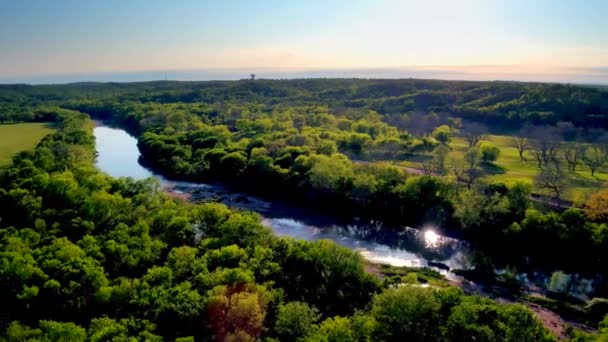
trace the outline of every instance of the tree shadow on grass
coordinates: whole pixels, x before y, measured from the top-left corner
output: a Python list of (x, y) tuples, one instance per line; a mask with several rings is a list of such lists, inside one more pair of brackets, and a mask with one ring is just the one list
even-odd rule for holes
[(596, 177), (594, 177), (588, 176), (590, 177), (583, 176), (577, 173), (576, 175), (569, 174), (570, 185), (580, 187), (585, 187), (598, 186), (599, 191), (599, 187), (604, 183), (601, 180)]
[(491, 163), (489, 163), (485, 162), (481, 164), (481, 166), (485, 173), (493, 175), (502, 174), (504, 174), (508, 171), (505, 167)]
[(433, 156), (429, 154), (424, 155), (422, 154), (418, 154), (414, 155), (410, 154), (410, 155), (405, 156), (399, 161), (406, 161), (420, 163), (427, 161), (429, 161), (433, 159)]

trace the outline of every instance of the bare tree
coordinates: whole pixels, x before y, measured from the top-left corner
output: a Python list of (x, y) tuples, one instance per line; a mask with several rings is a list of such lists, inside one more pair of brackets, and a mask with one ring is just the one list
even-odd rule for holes
[(400, 133), (404, 133), (407, 130), (409, 118), (407, 114), (393, 113), (395, 114), (385, 115), (382, 118), (383, 121), (388, 124), (395, 127), (399, 130)]
[(486, 138), (488, 130), (485, 125), (473, 122), (474, 123), (468, 123), (464, 124), (459, 133), (467, 140), (469, 147), (473, 147), (477, 145), (480, 141)]
[(527, 137), (518, 135), (511, 138), (510, 146), (511, 146), (517, 149), (518, 153), (519, 153), (520, 161), (525, 162), (528, 160), (524, 157), (524, 153), (530, 148), (530, 142), (528, 138)]
[(480, 162), (481, 156), (481, 155), (480, 151), (478, 147), (472, 147), (467, 150), (464, 155), (464, 159), (469, 169), (473, 169), (478, 167)]
[(452, 163), (452, 167), (451, 170), (455, 177), (458, 184), (466, 184), (467, 180), (466, 169), (464, 162), (460, 160), (452, 160), (451, 165)]
[(603, 134), (596, 140), (596, 145), (597, 143), (600, 147), (604, 155), (607, 162), (608, 162), (608, 132), (606, 132)]
[(451, 170), (455, 177), (458, 183), (464, 184), (469, 190), (478, 178), (479, 179), (483, 174), (482, 170), (479, 167), (480, 157), (480, 153), (478, 148), (471, 148), (465, 153), (464, 160), (453, 160), (451, 164), (453, 165)]
[(516, 148), (519, 154), (520, 160), (521, 162), (528, 162), (524, 155), (525, 152), (531, 148), (531, 142), (529, 137), (531, 136), (531, 132), (533, 129), (531, 125), (525, 124), (520, 130), (517, 134), (512, 137), (510, 142), (510, 146)]
[(535, 128), (534, 132), (535, 140), (533, 141), (531, 151), (537, 161), (539, 168), (547, 167), (550, 162), (557, 163), (558, 161), (558, 154), (561, 141), (561, 137), (558, 133), (555, 128), (546, 126)]
[(583, 163), (589, 167), (591, 172), (591, 176), (594, 177), (595, 172), (606, 163), (608, 157), (605, 152), (601, 145), (594, 144), (586, 149), (582, 157)]
[(550, 191), (552, 193), (558, 207), (561, 208), (561, 200), (563, 192), (567, 189), (567, 184), (565, 175), (560, 168), (559, 163), (555, 163), (547, 167), (542, 168), (538, 175), (535, 177), (534, 182), (537, 188)]
[(431, 132), (432, 132), (434, 128), (440, 125), (440, 117), (436, 114), (426, 114), (419, 112), (414, 112), (408, 116), (407, 123), (407, 128), (410, 133), (415, 136), (420, 137), (425, 136)]
[(585, 147), (580, 143), (576, 142), (574, 143), (568, 144), (562, 149), (563, 151), (562, 153), (568, 165), (568, 172), (575, 173), (578, 166), (581, 162), (585, 151)]
[(482, 171), (478, 167), (474, 168), (470, 168), (466, 163), (461, 160), (451, 162), (452, 166), (451, 171), (455, 177), (458, 184), (463, 184), (467, 189), (471, 189), (474, 183), (483, 175)]
[(421, 164), (421, 170), (424, 176), (433, 176), (434, 164), (432, 159), (426, 159), (428, 160), (424, 160)]
[(474, 168), (469, 168), (465, 170), (465, 172), (467, 179), (466, 185), (468, 190), (470, 190), (473, 185), (480, 178), (481, 178), (483, 174), (482, 170), (478, 167)]

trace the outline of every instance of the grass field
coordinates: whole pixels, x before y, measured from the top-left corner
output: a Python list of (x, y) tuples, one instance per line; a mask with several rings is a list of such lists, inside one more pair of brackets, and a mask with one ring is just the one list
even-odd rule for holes
[[(518, 181), (524, 181), (532, 183), (535, 176), (539, 170), (532, 155), (527, 152), (524, 156), (529, 160), (525, 162), (520, 161), (519, 155), (516, 149), (510, 146), (510, 136), (490, 135), (485, 139), (500, 148), (501, 152), (496, 162), (492, 165), (483, 166), (486, 174), (485, 179), (499, 181), (507, 183)], [(591, 174), (587, 166), (581, 164), (578, 166), (576, 174), (569, 174), (569, 188), (565, 195), (565, 199), (575, 202), (579, 202), (584, 200), (591, 194), (598, 191), (604, 187), (608, 186), (608, 173), (606, 167), (595, 172), (595, 177), (591, 177)], [(463, 138), (454, 138), (450, 144), (451, 150), (446, 161), (446, 166), (450, 167), (450, 160), (462, 160), (468, 145)], [(411, 167), (420, 167), (421, 160), (419, 156), (408, 160), (399, 162), (400, 165)], [(534, 192), (541, 193), (539, 190)]]
[(0, 166), (4, 166), (10, 163), (13, 156), (20, 151), (29, 150), (33, 149), (40, 140), (46, 135), (54, 130), (46, 123), (20, 123), (18, 124), (6, 124), (0, 125)]

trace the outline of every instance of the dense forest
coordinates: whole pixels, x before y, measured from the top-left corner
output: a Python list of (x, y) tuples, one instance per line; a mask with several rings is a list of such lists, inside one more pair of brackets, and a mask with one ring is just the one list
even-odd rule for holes
[(76, 83), (64, 85), (31, 86), (27, 85), (0, 85), (1, 114), (0, 121), (17, 120), (24, 116), (37, 117), (26, 104), (81, 99), (95, 99), (163, 103), (251, 103), (266, 106), (272, 106), (280, 103), (292, 105), (310, 104), (327, 106), (334, 109), (345, 108), (369, 109), (386, 115), (392, 115), (418, 111), (428, 113), (447, 113), (451, 116), (492, 124), (515, 126), (531, 121), (537, 124), (555, 124), (560, 121), (571, 122), (578, 126), (607, 128), (608, 96), (606, 92), (596, 88), (569, 85), (534, 83), (420, 80), (414, 79), (394, 80), (328, 79), (302, 79), (298, 80), (264, 80), (233, 82), (167, 82), (123, 83)]
[[(94, 143), (91, 118), (112, 122), (137, 136), (144, 163), (168, 177), (206, 182), (223, 182), (258, 195), (289, 200), (342, 216), (356, 211), (363, 217), (383, 220), (395, 228), (432, 222), (471, 242), (480, 252), (475, 271), (477, 277), (493, 275), (495, 266), (577, 272), (597, 279), (596, 296), (607, 297), (608, 215), (606, 190), (592, 197), (584, 206), (551, 211), (530, 201), (530, 184), (486, 182), (475, 177), (479, 163), (491, 162), (492, 149), (479, 143), (474, 127), (520, 133), (525, 127), (566, 127), (587, 143), (580, 159), (597, 147), (598, 170), (606, 165), (602, 128), (608, 128), (608, 92), (599, 89), (565, 85), (503, 82), (457, 82), (422, 80), (257, 80), (230, 82), (159, 82), (124, 84), (0, 85), (0, 122), (52, 121), (58, 131), (41, 140), (36, 149), (18, 154), (10, 166), (0, 171), (0, 279), (2, 308), (0, 324), (7, 341), (122, 341), (126, 340), (305, 341), (473, 341), (541, 341), (554, 339), (529, 310), (521, 305), (508, 305), (469, 295), (442, 282), (429, 282), (417, 274), (380, 279), (366, 271), (361, 256), (326, 240), (313, 243), (274, 237), (254, 213), (237, 211), (216, 203), (194, 204), (166, 195), (155, 180), (114, 179), (94, 169)], [(461, 178), (429, 173), (415, 174), (389, 162), (407, 156), (432, 153), (446, 148), (454, 129), (471, 137), (471, 153), (466, 154)], [(574, 333), (576, 341), (590, 341), (608, 336), (608, 323), (600, 312), (593, 323), (600, 326), (598, 334)], [(560, 159), (556, 154), (540, 158), (541, 176), (548, 178)]]

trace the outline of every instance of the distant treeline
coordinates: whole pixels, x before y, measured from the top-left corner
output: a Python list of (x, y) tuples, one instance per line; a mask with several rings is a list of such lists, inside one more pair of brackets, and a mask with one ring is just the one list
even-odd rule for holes
[(0, 121), (19, 121), (19, 115), (24, 114), (24, 103), (30, 104), (56, 102), (78, 99), (119, 99), (123, 101), (133, 101), (167, 103), (254, 103), (266, 105), (284, 104), (299, 105), (307, 104), (324, 105), (334, 108), (351, 108), (372, 109), (384, 115), (391, 115), (409, 112), (432, 112), (484, 123), (490, 126), (500, 125), (517, 128), (526, 122), (551, 125), (561, 121), (570, 122), (577, 126), (608, 128), (608, 92), (600, 88), (559, 84), (509, 82), (420, 80), (414, 79), (386, 80), (339, 79), (298, 79), (294, 80), (280, 80), (181, 82), (163, 81), (135, 83), (77, 83), (62, 85), (0, 85)]

